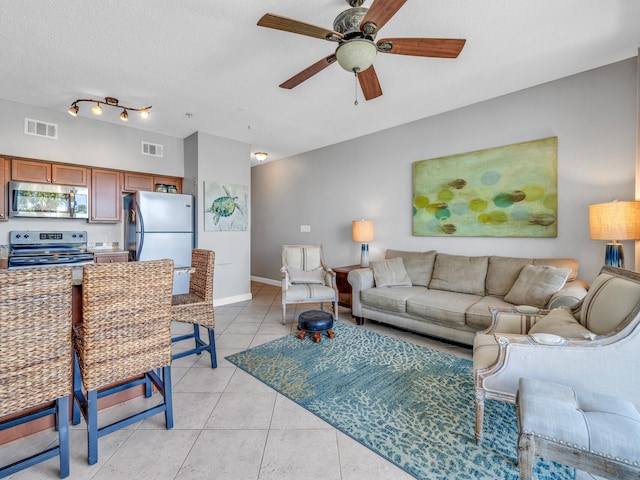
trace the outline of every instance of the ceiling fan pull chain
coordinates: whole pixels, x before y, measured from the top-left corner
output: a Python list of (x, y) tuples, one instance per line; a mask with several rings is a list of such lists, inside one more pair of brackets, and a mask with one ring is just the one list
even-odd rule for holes
[(358, 104), (357, 91), (358, 93), (358, 73), (359, 69), (357, 67), (353, 69), (355, 77), (355, 98), (354, 105), (357, 106)]

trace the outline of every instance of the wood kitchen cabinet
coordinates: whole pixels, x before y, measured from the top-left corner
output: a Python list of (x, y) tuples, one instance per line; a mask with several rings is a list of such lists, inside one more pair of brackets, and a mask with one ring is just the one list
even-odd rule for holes
[(113, 170), (98, 169), (94, 168), (91, 171), (91, 189), (90, 193), (91, 197), (89, 223), (120, 223), (122, 214), (122, 191), (120, 179), (120, 172)]
[(178, 193), (182, 193), (182, 178), (178, 177), (172, 177), (155, 175), (132, 172), (124, 172), (124, 186), (123, 190), (126, 192), (145, 191), (155, 191), (156, 184), (173, 185), (177, 186)]
[(79, 166), (53, 163), (20, 159), (11, 159), (11, 180), (41, 183), (48, 183), (77, 186), (87, 186), (87, 168)]
[(3, 157), (0, 157), (0, 184), (2, 187), (0, 191), (2, 194), (0, 197), (0, 221), (7, 221), (8, 217), (8, 184), (10, 172), (9, 167), (9, 160)]
[(178, 177), (172, 177), (155, 175), (153, 176), (154, 190), (156, 184), (173, 185), (177, 187), (177, 193), (182, 193), (182, 178)]
[(128, 172), (124, 172), (124, 191), (128, 192), (143, 191), (154, 191), (154, 184), (153, 175), (140, 173)]
[(128, 262), (128, 252), (94, 252), (94, 263), (109, 263), (124, 262)]

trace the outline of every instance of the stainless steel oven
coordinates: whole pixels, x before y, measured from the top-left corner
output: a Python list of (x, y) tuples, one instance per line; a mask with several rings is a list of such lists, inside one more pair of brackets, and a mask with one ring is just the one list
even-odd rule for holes
[(10, 231), (10, 239), (8, 264), (10, 269), (62, 265), (78, 266), (94, 262), (93, 253), (87, 251), (87, 231)]
[(9, 217), (16, 217), (72, 218), (88, 219), (89, 200), (87, 187), (68, 186), (53, 184), (46, 184), (19, 182), (12, 181), (9, 185), (10, 210)]

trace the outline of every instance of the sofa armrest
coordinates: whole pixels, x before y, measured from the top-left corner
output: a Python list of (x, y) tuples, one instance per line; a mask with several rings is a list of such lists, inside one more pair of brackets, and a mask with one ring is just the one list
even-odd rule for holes
[(549, 310), (538, 309), (537, 311), (529, 313), (524, 313), (518, 312), (515, 308), (507, 307), (489, 307), (492, 315), (491, 325), (485, 330), (476, 333), (479, 334), (507, 334), (526, 335), (529, 329), (541, 318), (549, 312)]
[(360, 291), (370, 288), (374, 288), (375, 284), (373, 274), (370, 268), (362, 268), (353, 270), (348, 273), (347, 279), (352, 288), (352, 298), (351, 300), (352, 304), (351, 308), (353, 317), (363, 317), (362, 312), (362, 308), (360, 300)]
[(557, 292), (551, 297), (547, 305), (547, 309), (551, 309), (563, 306), (572, 307), (581, 301), (587, 294), (589, 287), (587, 283), (579, 279), (577, 279), (571, 282), (568, 282)]

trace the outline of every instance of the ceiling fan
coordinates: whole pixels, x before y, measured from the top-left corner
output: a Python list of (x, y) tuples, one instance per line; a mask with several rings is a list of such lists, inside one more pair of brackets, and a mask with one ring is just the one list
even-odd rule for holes
[(336, 42), (338, 45), (334, 53), (308, 67), (281, 84), (281, 88), (292, 89), (298, 85), (337, 61), (343, 69), (355, 74), (367, 101), (383, 95), (373, 64), (377, 53), (385, 53), (426, 57), (457, 58), (465, 44), (466, 39), (422, 38), (388, 38), (373, 42), (377, 33), (408, 0), (374, 0), (370, 8), (361, 7), (365, 0), (346, 0), (351, 7), (338, 15), (334, 21), (333, 30), (320, 27), (273, 14), (267, 13), (258, 21), (257, 25)]

